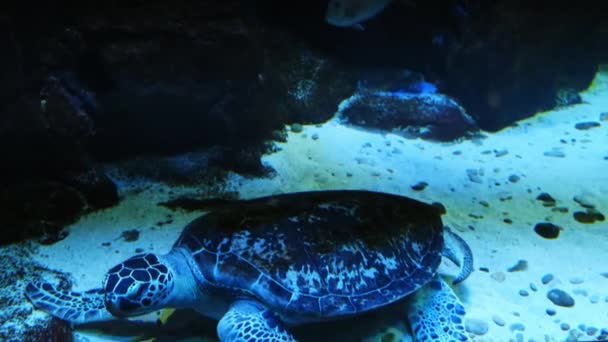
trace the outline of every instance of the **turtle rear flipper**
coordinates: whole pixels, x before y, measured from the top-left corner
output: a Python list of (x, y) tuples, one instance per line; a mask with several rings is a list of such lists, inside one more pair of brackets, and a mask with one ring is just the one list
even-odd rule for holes
[(444, 225), (444, 247), (442, 254), (461, 268), (458, 276), (453, 280), (453, 284), (455, 285), (465, 280), (470, 275), (473, 270), (473, 255), (471, 250), (467, 243), (460, 236), (456, 234), (448, 227)]
[(105, 309), (104, 300), (104, 294), (102, 289), (95, 289), (84, 292), (75, 292), (57, 289), (56, 287), (48, 283), (29, 283), (26, 287), (25, 294), (35, 308), (46, 312), (56, 317), (75, 324), (87, 323), (112, 319), (113, 316)]
[(458, 298), (447, 284), (438, 276), (437, 276), (423, 287), (413, 294), (410, 300), (408, 310), (408, 317), (412, 332), (415, 337), (415, 341), (452, 342), (465, 342), (470, 340), (465, 330), (464, 321), (465, 309)]

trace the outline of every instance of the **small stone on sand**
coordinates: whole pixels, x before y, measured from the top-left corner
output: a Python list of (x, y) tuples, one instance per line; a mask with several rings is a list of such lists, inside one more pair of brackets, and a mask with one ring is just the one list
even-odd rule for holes
[(487, 333), (489, 329), (488, 323), (483, 320), (477, 319), (471, 318), (473, 319), (467, 319), (465, 322), (465, 330), (470, 333), (477, 335), (483, 335)]
[(567, 307), (572, 307), (576, 304), (574, 300), (569, 294), (564, 291), (560, 289), (551, 289), (547, 294), (547, 298), (553, 303), (558, 306)]
[(505, 325), (506, 323), (500, 316), (494, 315), (492, 317), (493, 322), (497, 325), (501, 327)]
[(552, 281), (554, 278), (553, 274), (549, 274), (551, 273), (544, 275), (541, 279), (542, 284), (545, 285)]

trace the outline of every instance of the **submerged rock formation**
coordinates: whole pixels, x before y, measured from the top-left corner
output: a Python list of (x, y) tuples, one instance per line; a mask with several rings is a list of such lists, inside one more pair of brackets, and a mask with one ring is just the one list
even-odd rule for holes
[[(217, 0), (202, 1), (182, 0), (170, 3), (154, 0), (132, 4), (109, 2), (48, 2), (26, 7), (16, 1), (4, 1), (0, 7), (0, 109), (0, 152), (3, 158), (0, 180), (1, 185), (52, 182), (72, 187), (87, 198), (90, 186), (81, 189), (65, 179), (79, 174), (102, 173), (95, 163), (154, 153), (168, 155), (198, 149), (221, 147), (222, 153), (216, 161), (219, 167), (257, 175), (267, 172), (259, 160), (261, 154), (271, 150), (265, 142), (281, 135), (275, 133), (290, 123), (320, 123), (334, 116), (340, 102), (357, 91), (358, 81), (368, 79), (370, 70), (382, 69), (387, 72), (375, 84), (386, 84), (402, 80), (401, 69), (418, 71), (446, 97), (438, 97), (449, 109), (446, 116), (421, 111), (429, 97), (420, 95), (407, 100), (407, 114), (433, 129), (417, 134), (423, 138), (450, 139), (469, 130), (468, 121), (450, 99), (454, 99), (482, 129), (497, 130), (540, 110), (564, 104), (561, 93), (574, 94), (588, 85), (600, 61), (608, 61), (607, 26), (602, 14), (589, 4), (566, 1), (477, 1), (439, 0), (419, 2), (413, 8), (396, 3), (366, 23), (364, 32), (335, 27), (323, 21), (327, 0), (297, 2)], [(389, 107), (396, 109), (403, 99), (370, 95), (358, 106), (372, 110), (372, 121), (381, 119)], [(98, 178), (106, 198), (101, 205), (85, 200), (93, 208), (116, 203), (114, 184), (103, 175)], [(443, 129), (454, 123), (455, 129)]]

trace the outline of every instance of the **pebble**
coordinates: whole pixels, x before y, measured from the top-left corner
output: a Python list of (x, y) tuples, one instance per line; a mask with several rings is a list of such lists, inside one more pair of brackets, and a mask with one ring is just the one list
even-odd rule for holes
[(298, 123), (295, 123), (291, 125), (290, 128), (293, 133), (299, 133), (303, 131), (303, 127), (302, 125)]
[(498, 282), (503, 282), (506, 278), (505, 274), (502, 272), (495, 272), (491, 274), (491, 277)]
[(550, 210), (553, 212), (564, 213), (568, 213), (569, 209), (566, 207), (555, 207)]
[(497, 325), (501, 327), (505, 326), (506, 322), (500, 316), (494, 315), (492, 317), (493, 322)]
[(421, 191), (425, 189), (428, 185), (428, 183), (423, 181), (421, 181), (411, 186), (411, 190), (412, 189), (416, 191)]
[(508, 154), (508, 150), (504, 149), (500, 150), (494, 150), (495, 156), (496, 158), (504, 156)]
[(529, 296), (529, 295), (528, 291), (522, 289), (520, 290), (519, 291), (519, 295), (523, 297), (525, 297)]
[(573, 200), (583, 207), (586, 208), (590, 209), (594, 209), (595, 207), (595, 206), (589, 199), (582, 195), (578, 195), (573, 197)]
[(525, 327), (524, 324), (520, 323), (515, 323), (510, 325), (510, 330), (513, 331), (525, 331)]
[(465, 330), (470, 333), (477, 335), (483, 335), (487, 333), (489, 329), (488, 323), (483, 320), (477, 319), (467, 319), (465, 322)]
[(567, 307), (572, 307), (576, 304), (574, 300), (569, 294), (564, 291), (560, 289), (551, 289), (547, 294), (547, 298), (553, 303), (558, 306)]
[(317, 140), (319, 139), (319, 135), (317, 133), (313, 133), (315, 134), (312, 134), (311, 138), (313, 139), (311, 140)]
[(556, 201), (551, 195), (545, 192), (541, 192), (536, 198), (538, 200), (544, 202), (551, 202), (555, 203)]
[(483, 181), (482, 177), (484, 174), (483, 169), (477, 170), (479, 169), (467, 169), (466, 172), (468, 177), (471, 182), (478, 183), (483, 183)]
[(561, 323), (560, 325), (560, 329), (563, 331), (568, 331), (570, 329), (570, 325), (567, 323)]
[(546, 239), (554, 239), (558, 238), (561, 229), (562, 228), (554, 224), (547, 222), (540, 222), (535, 225), (534, 230), (538, 235)]
[(584, 283), (584, 279), (580, 277), (573, 277), (569, 279), (569, 281), (570, 283), (576, 285)]
[(543, 153), (544, 156), (560, 158), (564, 158), (565, 157), (565, 153), (561, 151), (557, 150), (550, 150), (552, 151), (547, 151)]
[(602, 112), (601, 114), (600, 112), (599, 119), (601, 121), (608, 121), (608, 112)]
[(588, 224), (594, 223), (596, 221), (603, 221), (605, 220), (605, 216), (598, 211), (591, 209), (589, 209), (585, 212), (578, 211), (573, 213), (573, 216), (575, 220), (581, 223)]
[(592, 327), (587, 327), (585, 330), (585, 331), (588, 336), (592, 336), (596, 334), (598, 332), (598, 328)]
[(554, 278), (554, 277), (551, 273), (544, 275), (541, 279), (542, 284), (545, 285), (552, 281)]
[(521, 178), (517, 175), (513, 174), (509, 176), (508, 179), (511, 183), (517, 183), (520, 179)]
[(133, 242), (138, 240), (140, 236), (140, 232), (136, 229), (132, 229), (134, 230), (127, 230), (122, 232), (121, 234), (121, 238), (122, 238), (127, 242)]
[(527, 261), (522, 259), (523, 260), (518, 260), (518, 262), (513, 266), (507, 269), (508, 272), (517, 272), (524, 271), (528, 269), (528, 263)]
[(583, 289), (582, 289), (576, 288), (578, 289), (573, 289), (573, 294), (576, 295), (580, 295), (587, 298), (588, 294), (587, 290)]
[(574, 330), (570, 330), (568, 337), (566, 340), (568, 342), (579, 342), (580, 340), (579, 338), (581, 337), (582, 333), (578, 331), (573, 329)]
[(599, 122), (589, 121), (587, 122), (580, 122), (575, 124), (575, 128), (579, 130), (587, 130), (601, 126)]
[(554, 316), (556, 313), (557, 312), (553, 309), (550, 308), (546, 309), (546, 313), (550, 316)]
[(590, 303), (594, 304), (598, 303), (600, 299), (599, 295), (595, 294), (593, 295), (589, 298), (590, 302)]
[(534, 283), (530, 283), (529, 286), (531, 290), (535, 292), (537, 291), (537, 287)]

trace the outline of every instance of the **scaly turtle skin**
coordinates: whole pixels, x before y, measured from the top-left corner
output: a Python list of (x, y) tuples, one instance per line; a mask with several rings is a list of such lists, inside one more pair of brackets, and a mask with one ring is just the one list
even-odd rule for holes
[(60, 318), (76, 323), (139, 315), (163, 308), (193, 308), (205, 315), (219, 320), (218, 335), (222, 341), (294, 341), (287, 328), (299, 324), (323, 321), (360, 314), (400, 300), (413, 293), (408, 302), (408, 317), (417, 341), (468, 341), (463, 324), (464, 308), (449, 287), (436, 274), (443, 254), (462, 268), (454, 283), (464, 280), (472, 270), (472, 254), (466, 242), (442, 225), (438, 208), (406, 197), (366, 191), (317, 191), (281, 195), (238, 201), (178, 201), (166, 205), (205, 208), (212, 211), (188, 224), (170, 252), (166, 255), (144, 254), (135, 256), (110, 269), (104, 280), (102, 288), (81, 293), (58, 290), (50, 284), (29, 284), (25, 293), (35, 306)]

